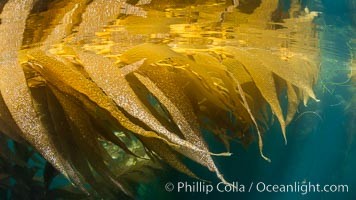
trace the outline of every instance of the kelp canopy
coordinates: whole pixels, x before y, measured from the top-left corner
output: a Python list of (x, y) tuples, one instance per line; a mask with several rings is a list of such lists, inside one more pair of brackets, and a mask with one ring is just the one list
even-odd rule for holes
[[(312, 21), (317, 14), (301, 9), (298, 1), (291, 0), (291, 9), (287, 12), (277, 0), (211, 1), (169, 1), (79, 0), (63, 1), (9, 0), (1, 4), (0, 45), (0, 131), (21, 143), (28, 143), (58, 170), (84, 191), (90, 193), (94, 191), (102, 195), (110, 195), (112, 188), (118, 188), (129, 196), (135, 195), (129, 186), (137, 180), (137, 173), (145, 173), (162, 161), (190, 176), (197, 177), (182, 161), (182, 157), (187, 157), (214, 172), (221, 181), (229, 185), (214, 163), (213, 156), (229, 156), (230, 142), (236, 140), (247, 146), (256, 138), (262, 158), (269, 160), (263, 153), (262, 135), (271, 126), (276, 116), (287, 144), (286, 127), (293, 119), (301, 102), (307, 103), (309, 98), (317, 100), (312, 88), (317, 79), (318, 71), (316, 44)], [(203, 129), (207, 130), (204, 134), (212, 134), (226, 146), (227, 152), (211, 152), (202, 134)], [(281, 100), (285, 95), (288, 103), (286, 110), (281, 105)]]

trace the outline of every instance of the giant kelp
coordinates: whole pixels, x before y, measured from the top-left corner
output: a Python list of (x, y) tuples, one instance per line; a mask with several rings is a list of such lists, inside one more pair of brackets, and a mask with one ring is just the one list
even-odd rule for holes
[[(309, 97), (317, 101), (312, 88), (316, 81), (319, 68), (313, 57), (318, 53), (298, 49), (299, 39), (312, 34), (311, 21), (316, 14), (300, 11), (300, 16), (286, 20), (283, 28), (275, 29), (276, 24), (271, 21), (271, 13), (278, 11), (278, 1), (238, 1), (218, 3), (195, 1), (186, 1), (179, 3), (175, 1), (109, 1), (95, 0), (51, 1), (45, 2), (8, 0), (1, 15), (2, 22), (0, 26), (1, 37), (0, 130), (18, 142), (28, 143), (57, 169), (84, 191), (90, 193), (94, 191), (100, 195), (111, 196), (117, 188), (129, 196), (134, 196), (132, 185), (138, 181), (136, 173), (148, 173), (159, 166), (159, 161), (163, 161), (180, 171), (195, 178), (204, 178), (197, 175), (183, 162), (182, 157), (187, 157), (214, 172), (221, 181), (229, 185), (214, 163), (213, 156), (230, 156), (230, 152), (212, 152), (204, 138), (201, 130), (206, 129), (222, 142), (229, 151), (230, 141), (239, 140), (246, 146), (257, 137), (261, 155), (265, 160), (270, 160), (263, 152), (263, 135), (276, 117), (280, 125), (283, 136), (287, 142), (286, 127), (292, 120), (301, 101), (307, 102)], [(136, 41), (123, 43), (117, 33), (123, 33), (140, 38)], [(281, 94), (287, 95), (288, 108), (284, 109), (281, 102)], [(239, 40), (227, 30), (239, 27), (234, 33), (239, 34)], [(30, 28), (38, 22), (45, 31)], [(294, 32), (302, 24), (305, 31)], [(161, 21), (155, 24), (152, 20), (157, 18)], [(292, 39), (292, 47), (287, 46)], [(11, 10), (18, 10), (19, 15)]]

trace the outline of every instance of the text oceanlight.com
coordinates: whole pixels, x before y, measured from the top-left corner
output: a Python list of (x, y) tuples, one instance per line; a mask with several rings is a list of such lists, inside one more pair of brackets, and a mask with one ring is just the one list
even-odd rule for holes
[(203, 193), (208, 194), (212, 192), (229, 193), (259, 192), (260, 193), (298, 193), (302, 195), (305, 195), (309, 193), (321, 193), (323, 192), (328, 193), (349, 192), (349, 186), (345, 184), (338, 184), (340, 185), (332, 184), (328, 184), (322, 185), (318, 183), (305, 182), (301, 182), (297, 181), (290, 184), (270, 184), (262, 182), (252, 182), (248, 184), (243, 184), (238, 182), (234, 182), (230, 184), (225, 184), (221, 182), (216, 184), (210, 184), (205, 182), (199, 181), (194, 182), (179, 182), (175, 183), (169, 182), (165, 185), (165, 190), (169, 192), (173, 192), (196, 193)]

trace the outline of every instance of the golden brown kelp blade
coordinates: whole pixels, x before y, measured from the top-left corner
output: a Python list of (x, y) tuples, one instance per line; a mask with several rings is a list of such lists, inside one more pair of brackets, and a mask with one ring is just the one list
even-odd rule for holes
[(191, 72), (195, 74), (199, 74), (204, 81), (209, 83), (209, 87), (213, 92), (216, 95), (228, 106), (228, 111), (231, 111), (235, 116), (241, 120), (248, 122), (250, 121), (250, 117), (247, 112), (242, 111), (246, 109), (243, 100), (241, 96), (240, 91), (238, 91), (236, 83), (233, 76), (231, 75), (226, 66), (222, 65), (218, 59), (207, 53), (200, 53), (198, 52), (192, 55), (192, 56), (196, 64), (189, 67)]
[(140, 137), (143, 143), (149, 150), (153, 152), (157, 155), (171, 166), (181, 172), (191, 177), (196, 178), (198, 177), (180, 160), (175, 151), (171, 149), (168, 145), (154, 138), (152, 138)]
[[(269, 162), (271, 162), (271, 160), (267, 157), (264, 155), (263, 151), (263, 147), (262, 134), (260, 130), (259, 126), (251, 110), (247, 100), (246, 97), (244, 90), (243, 90), (241, 85), (238, 80), (239, 79), (234, 79), (235, 84), (236, 82), (237, 90), (238, 90), (243, 102), (247, 112), (248, 113), (255, 128), (257, 133), (258, 139), (258, 143), (260, 154), (262, 158)], [(231, 77), (234, 78), (234, 77), (231, 73)]]
[(148, 127), (157, 133), (161, 136), (168, 139), (171, 143), (176, 144), (182, 145), (192, 149), (192, 150), (199, 151), (196, 147), (181, 139), (173, 133), (169, 132), (166, 128), (162, 126), (143, 104), (140, 101), (137, 97), (134, 92), (130, 87), (128, 83), (118, 67), (114, 66), (114, 63), (107, 59), (101, 56), (95, 54), (91, 54), (77, 51), (79, 59), (82, 61), (85, 69), (97, 85), (101, 87), (111, 99), (113, 99), (118, 106), (124, 109), (127, 113), (145, 123)]
[[(76, 146), (68, 121), (61, 105), (47, 84), (46, 89), (46, 98), (47, 102), (46, 103), (48, 108), (49, 116), (47, 116), (51, 121), (53, 125), (54, 131), (52, 136), (56, 142), (56, 146), (63, 156), (70, 164), (73, 168), (73, 172), (78, 176), (78, 181), (77, 183), (85, 193), (89, 193), (85, 187), (84, 188), (85, 181), (81, 180), (83, 176), (80, 174), (78, 174), (78, 170), (82, 173), (80, 168), (81, 164), (80, 159), (84, 157), (80, 154), (83, 152), (78, 152)], [(77, 166), (80, 162), (79, 167)], [(86, 180), (86, 178), (83, 179)]]
[[(189, 101), (185, 96), (179, 85), (175, 85), (168, 79), (172, 79), (175, 77), (172, 77), (167, 74), (164, 75), (163, 82), (161, 79), (157, 85), (148, 78), (137, 73), (134, 74), (138, 79), (159, 101), (168, 111), (173, 120), (179, 128), (182, 133), (186, 139), (199, 148), (208, 152), (209, 151), (201, 134), (199, 128), (197, 120)], [(219, 179), (220, 179), (225, 183), (227, 183), (215, 165), (214, 161), (212, 160), (211, 156), (202, 152), (197, 154), (195, 153), (188, 156), (197, 162), (205, 166), (210, 170), (216, 173)], [(167, 92), (165, 94), (158, 88), (159, 86)], [(160, 75), (164, 74), (164, 70), (160, 70)]]
[[(199, 57), (196, 57), (200, 63), (193, 62), (183, 55), (177, 53), (162, 45), (144, 44), (133, 48), (123, 54), (120, 60), (130, 63), (140, 59), (146, 59), (145, 64), (155, 63), (162, 61), (158, 66), (166, 66), (172, 68), (177, 68), (186, 72), (187, 80), (195, 82), (194, 86), (203, 84), (204, 86), (200, 91), (205, 90), (205, 94), (208, 101), (212, 101), (216, 106), (226, 105), (221, 107), (227, 111), (235, 109), (233, 105), (238, 106), (240, 102), (240, 95), (243, 100), (244, 104), (239, 111), (239, 117), (250, 118), (254, 123), (258, 133), (261, 152), (262, 157), (268, 160), (262, 153), (262, 141), (260, 132), (257, 123), (250, 110), (246, 102), (243, 91), (237, 81), (233, 81), (232, 77), (227, 75), (228, 74), (224, 66), (217, 63), (219, 65), (202, 65)], [(225, 85), (229, 89), (224, 89), (224, 87), (218, 85), (212, 78), (219, 78)], [(155, 49), (154, 54), (152, 54), (150, 50)], [(235, 97), (228, 96), (235, 93)], [(188, 95), (197, 95), (192, 93), (191, 93)], [(205, 56), (204, 56), (204, 58), (210, 58)], [(196, 92), (200, 90), (195, 89)], [(230, 87), (229, 84), (233, 84)]]
[(238, 81), (246, 95), (248, 104), (253, 114), (258, 122), (263, 124), (266, 127), (268, 127), (268, 114), (264, 113), (265, 112), (266, 102), (258, 89), (254, 83), (251, 77), (244, 67), (243, 64), (236, 59), (230, 58), (231, 57), (227, 57), (222, 60), (222, 64), (227, 67), (226, 68), (233, 78), (234, 79), (238, 80)]
[(27, 86), (26, 80), (18, 59), (18, 53), (22, 40), (22, 35), (24, 32), (26, 18), (34, 2), (31, 0), (21, 1), (13, 0), (9, 0), (4, 7), (1, 16), (2, 22), (0, 26), (0, 59), (1, 63), (0, 72), (1, 77), (0, 82), (0, 90), (4, 101), (14, 120), (21, 130), (23, 138), (29, 142), (50, 162), (59, 170), (64, 174), (69, 175), (65, 172), (70, 168), (66, 162), (59, 154), (53, 145), (53, 141), (48, 137), (48, 133), (41, 123), (33, 106), (31, 95)]
[(248, 72), (256, 86), (260, 91), (265, 100), (268, 102), (272, 110), (276, 115), (280, 123), (285, 142), (287, 142), (285, 130), (285, 123), (281, 107), (278, 99), (278, 95), (275, 84), (272, 72), (271, 73), (267, 67), (266, 69), (264, 62), (259, 60), (259, 57), (246, 51), (235, 48), (229, 47), (231, 48), (225, 47), (225, 50), (229, 51), (233, 55), (235, 59), (241, 62), (246, 71)]
[(274, 54), (272, 54), (265, 50), (253, 49), (254, 50), (249, 50), (249, 52), (259, 58), (264, 62), (266, 67), (271, 71), (283, 79), (289, 82), (302, 90), (309, 96), (315, 100), (317, 100), (312, 88), (317, 78), (318, 72), (318, 67), (310, 62), (309, 62), (307, 58), (302, 55), (297, 54), (287, 58), (288, 59), (281, 59), (281, 57)]
[(53, 1), (36, 1), (35, 5), (31, 12), (26, 21), (26, 33), (24, 36), (23, 45), (28, 46), (41, 46), (49, 47), (46, 45), (50, 45), (57, 44), (63, 39), (71, 34), (73, 26), (77, 25), (80, 21), (80, 15), (84, 10), (86, 4), (90, 2), (90, 0), (81, 0), (61, 1), (55, 0)]
[[(120, 58), (121, 61), (125, 63), (133, 63), (145, 58), (145, 64), (149, 65), (153, 64), (161, 66), (165, 66), (178, 69), (176, 70), (181, 73), (182, 77), (186, 77), (196, 88), (194, 88), (195, 94), (197, 97), (197, 101), (201, 101), (206, 97), (210, 101), (222, 108), (228, 111), (229, 109), (229, 102), (225, 101), (224, 97), (220, 95), (216, 95), (214, 88), (211, 87), (213, 83), (207, 81), (199, 74), (195, 72), (191, 73), (191, 71), (194, 71), (193, 67), (198, 68), (197, 64), (193, 61), (183, 55), (173, 51), (165, 45), (159, 45), (146, 43), (146, 44), (137, 45), (124, 53)], [(200, 71), (204, 71), (201, 68)]]
[(86, 5), (91, 0), (73, 0), (68, 2), (66, 6), (60, 9), (59, 11), (60, 12), (51, 10), (50, 12), (55, 12), (55, 16), (56, 16), (54, 20), (51, 24), (57, 24), (45, 38), (43, 38), (43, 42), (42, 47), (47, 48), (51, 45), (59, 44), (62, 40), (72, 34), (73, 29), (75, 25), (77, 25), (78, 21), (73, 21), (80, 19), (80, 15), (85, 11)]
[[(186, 77), (185, 83), (193, 83), (189, 87), (194, 88), (188, 95), (197, 102), (201, 101), (205, 99), (211, 102), (218, 107), (226, 111), (226, 112), (230, 111), (234, 112), (236, 110), (237, 118), (241, 118), (246, 121), (252, 121), (255, 127), (259, 137), (259, 145), (261, 150), (261, 154), (264, 159), (270, 160), (264, 156), (262, 152), (262, 141), (261, 134), (256, 121), (247, 103), (244, 93), (238, 80), (234, 80), (234, 78), (226, 69), (223, 65), (211, 66), (207, 65), (201, 66), (197, 63), (183, 55), (173, 51), (164, 45), (146, 44), (141, 44), (125, 52), (120, 59), (127, 63), (131, 63), (141, 59), (145, 59), (145, 62), (148, 66), (150, 64), (169, 67), (175, 69), (180, 72), (179, 77)], [(241, 101), (243, 102), (243, 106), (240, 106), (240, 110), (236, 109), (236, 106), (238, 109)], [(228, 89), (218, 84), (222, 82)], [(216, 78), (219, 78), (219, 82), (215, 82)], [(234, 94), (231, 98), (230, 93)], [(155, 53), (151, 53), (153, 49)], [(238, 99), (240, 96), (242, 100)]]
[(8, 136), (18, 142), (23, 143), (25, 142), (21, 135), (22, 135), (22, 133), (20, 129), (17, 125), (12, 117), (10, 112), (7, 107), (2, 97), (1, 92), (0, 94), (0, 131)]
[(297, 92), (294, 86), (289, 83), (287, 83), (287, 93), (288, 105), (288, 109), (286, 119), (286, 125), (288, 125), (292, 120), (297, 111), (298, 105), (299, 105), (301, 100), (298, 96)]
[[(298, 58), (294, 56), (287, 59), (282, 59), (282, 56), (278, 56), (277, 52), (274, 53), (259, 49), (241, 49), (233, 47), (224, 47), (223, 51), (232, 56), (236, 59), (241, 61), (256, 85), (276, 115), (281, 125), (284, 136), (285, 136), (285, 128), (286, 124), (290, 123), (292, 117), (295, 113), (297, 108), (297, 104), (299, 104), (299, 99), (307, 99), (309, 96), (316, 100), (317, 100), (311, 87), (315, 84), (317, 73), (316, 65), (309, 64), (309, 61), (303, 58)], [(287, 121), (285, 123), (278, 99), (280, 92), (272, 88), (276, 88), (275, 82), (276, 78), (280, 78), (286, 82), (288, 87), (294, 90), (288, 89), (289, 101), (290, 108), (286, 117)], [(297, 97), (296, 91), (298, 91), (299, 97)], [(270, 81), (266, 81), (268, 77)], [(304, 94), (304, 96), (300, 96), (300, 94)], [(279, 77), (275, 77), (276, 74)]]
[(33, 50), (27, 54), (30, 56), (29, 61), (38, 72), (51, 84), (64, 93), (76, 98), (82, 102), (89, 113), (94, 117), (102, 112), (108, 114), (108, 116), (101, 116), (108, 118), (105, 120), (112, 121), (111, 117), (117, 120), (124, 127), (136, 133), (151, 137), (159, 137), (154, 133), (146, 131), (132, 123), (117, 107), (111, 99), (107, 97), (99, 87), (85, 76), (73, 65), (69, 63), (65, 64), (58, 60), (52, 55), (50, 56), (40, 50)]
[[(163, 138), (167, 138), (170, 143), (192, 150), (192, 151), (208, 153), (191, 144), (187, 141), (180, 139), (176, 134), (172, 133), (165, 128), (160, 123), (139, 100), (121, 72), (120, 69), (115, 66), (114, 67), (114, 63), (107, 59), (98, 55), (81, 52), (78, 51), (78, 55), (84, 65), (85, 69), (97, 84), (107, 93), (109, 97), (113, 99), (119, 107), (123, 108), (128, 114), (144, 123), (151, 129), (157, 133)], [(117, 76), (112, 76), (113, 73)]]
[(226, 66), (227, 70), (233, 74), (239, 81), (241, 85), (245, 84), (246, 83), (253, 82), (253, 81), (251, 77), (243, 66), (242, 63), (235, 59), (228, 57), (224, 59), (223, 58), (222, 64)]
[[(195, 137), (193, 141), (192, 137), (186, 137), (185, 140), (180, 139), (176, 134), (170, 132), (164, 127), (160, 123), (141, 102), (129, 85), (119, 68), (115, 67), (113, 62), (105, 58), (98, 55), (77, 51), (79, 59), (83, 62), (84, 67), (89, 74), (98, 85), (115, 101), (118, 106), (122, 108), (132, 116), (140, 120), (153, 130), (163, 137), (165, 137), (171, 142), (180, 146), (179, 148), (175, 148), (177, 151), (182, 152), (185, 156), (190, 157), (199, 162), (207, 166), (206, 162), (201, 159), (203, 157), (210, 157), (207, 148), (201, 148), (204, 141), (196, 137)], [(169, 109), (168, 110), (171, 114), (176, 116), (178, 109), (173, 110)], [(183, 133), (184, 137), (188, 134), (192, 135), (193, 133), (187, 133), (185, 130)], [(158, 100), (162, 102), (162, 96), (157, 96)], [(214, 171), (218, 171), (217, 170), (214, 164)], [(172, 108), (172, 104), (166, 105)], [(144, 86), (149, 83), (144, 82)], [(141, 81), (145, 79), (141, 77)], [(199, 143), (201, 145), (194, 146)], [(181, 118), (181, 123), (184, 119)], [(153, 89), (150, 86), (149, 89)], [(176, 122), (178, 120), (174, 118)]]
[[(58, 157), (66, 161), (68, 167), (65, 169), (68, 176), (72, 182), (76, 184), (86, 193), (86, 190), (81, 184), (80, 178), (68, 159), (70, 157), (65, 153), (67, 152), (63, 147), (63, 142), (59, 142), (64, 139), (62, 136), (63, 132), (57, 132), (55, 123), (50, 116), (52, 116), (51, 109), (47, 86), (39, 86), (37, 87), (29, 88), (32, 96), (33, 106), (40, 120), (48, 134), (48, 136), (53, 143), (54, 147), (58, 153)], [(61, 126), (65, 126), (65, 124), (61, 124)]]
[[(48, 91), (47, 97), (51, 118), (55, 126), (58, 136), (56, 141), (59, 148), (73, 168), (76, 174), (80, 177), (81, 188), (94, 197), (97, 195), (114, 198), (112, 192), (118, 186), (122, 191), (126, 191), (126, 187), (121, 188), (114, 176), (111, 171), (112, 170), (117, 168), (120, 163), (114, 163), (111, 157), (103, 147), (99, 139), (102, 134), (99, 134), (92, 124), (93, 120), (88, 119), (89, 117), (88, 113), (84, 110), (80, 104), (75, 102), (72, 97), (69, 97), (63, 94), (53, 87), (50, 86), (52, 91)], [(111, 166), (109, 165), (113, 163), (116, 165)], [(95, 120), (93, 124), (97, 123)]]
[[(241, 102), (240, 96), (236, 90), (235, 85), (230, 75), (228, 75), (225, 67), (219, 63), (217, 65), (213, 64), (204, 64), (201, 60), (213, 58), (199, 54), (195, 56), (198, 62), (195, 62), (184, 55), (173, 51), (166, 46), (153, 44), (143, 44), (134, 47), (123, 54), (120, 59), (126, 63), (131, 63), (141, 59), (145, 59), (145, 65), (150, 66), (147, 70), (146, 74), (148, 75), (156, 70), (160, 71), (162, 69), (171, 69), (175, 73), (174, 78), (178, 82), (174, 84), (183, 84), (184, 89), (190, 99), (200, 104), (199, 102), (208, 101), (227, 112), (232, 111), (246, 110), (245, 109)], [(246, 121), (250, 121), (249, 115), (242, 111), (237, 117), (241, 117)], [(157, 83), (158, 76), (152, 79)], [(170, 94), (167, 90), (166, 94)]]
[(126, 2), (122, 0), (94, 0), (86, 7), (85, 11), (81, 17), (82, 21), (78, 27), (77, 32), (73, 37), (78, 42), (95, 35), (95, 33), (102, 30), (103, 26), (108, 25), (111, 21), (115, 20), (117, 16), (121, 13), (122, 9), (122, 5)]
[[(98, 135), (92, 126), (91, 121), (88, 114), (83, 110), (78, 102), (77, 103), (70, 97), (66, 96), (62, 94), (56, 89), (52, 87), (52, 90), (62, 106), (69, 122), (71, 129), (72, 134), (72, 138), (74, 139), (76, 148), (72, 150), (71, 154), (75, 153), (72, 151), (77, 151), (82, 152), (82, 156), (78, 162), (80, 162), (84, 165), (88, 165), (88, 168), (91, 168), (89, 175), (87, 171), (79, 171), (82, 176), (86, 177), (87, 181), (90, 177), (94, 177), (96, 179), (89, 182), (93, 184), (94, 189), (106, 188), (104, 187), (98, 187), (96, 183), (100, 182), (96, 180), (101, 177), (107, 188), (112, 185), (116, 186), (125, 192), (126, 190), (115, 178), (108, 166), (104, 163), (110, 161), (104, 158), (111, 159), (111, 156), (105, 156), (107, 153), (99, 143), (98, 139)], [(104, 191), (98, 191), (108, 193)]]

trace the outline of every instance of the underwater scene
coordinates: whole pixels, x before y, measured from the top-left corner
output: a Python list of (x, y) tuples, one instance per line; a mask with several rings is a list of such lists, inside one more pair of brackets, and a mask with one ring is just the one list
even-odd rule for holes
[(315, 200), (356, 200), (356, 0), (0, 0), (0, 200), (79, 199), (240, 199), (291, 200), (308, 199)]

